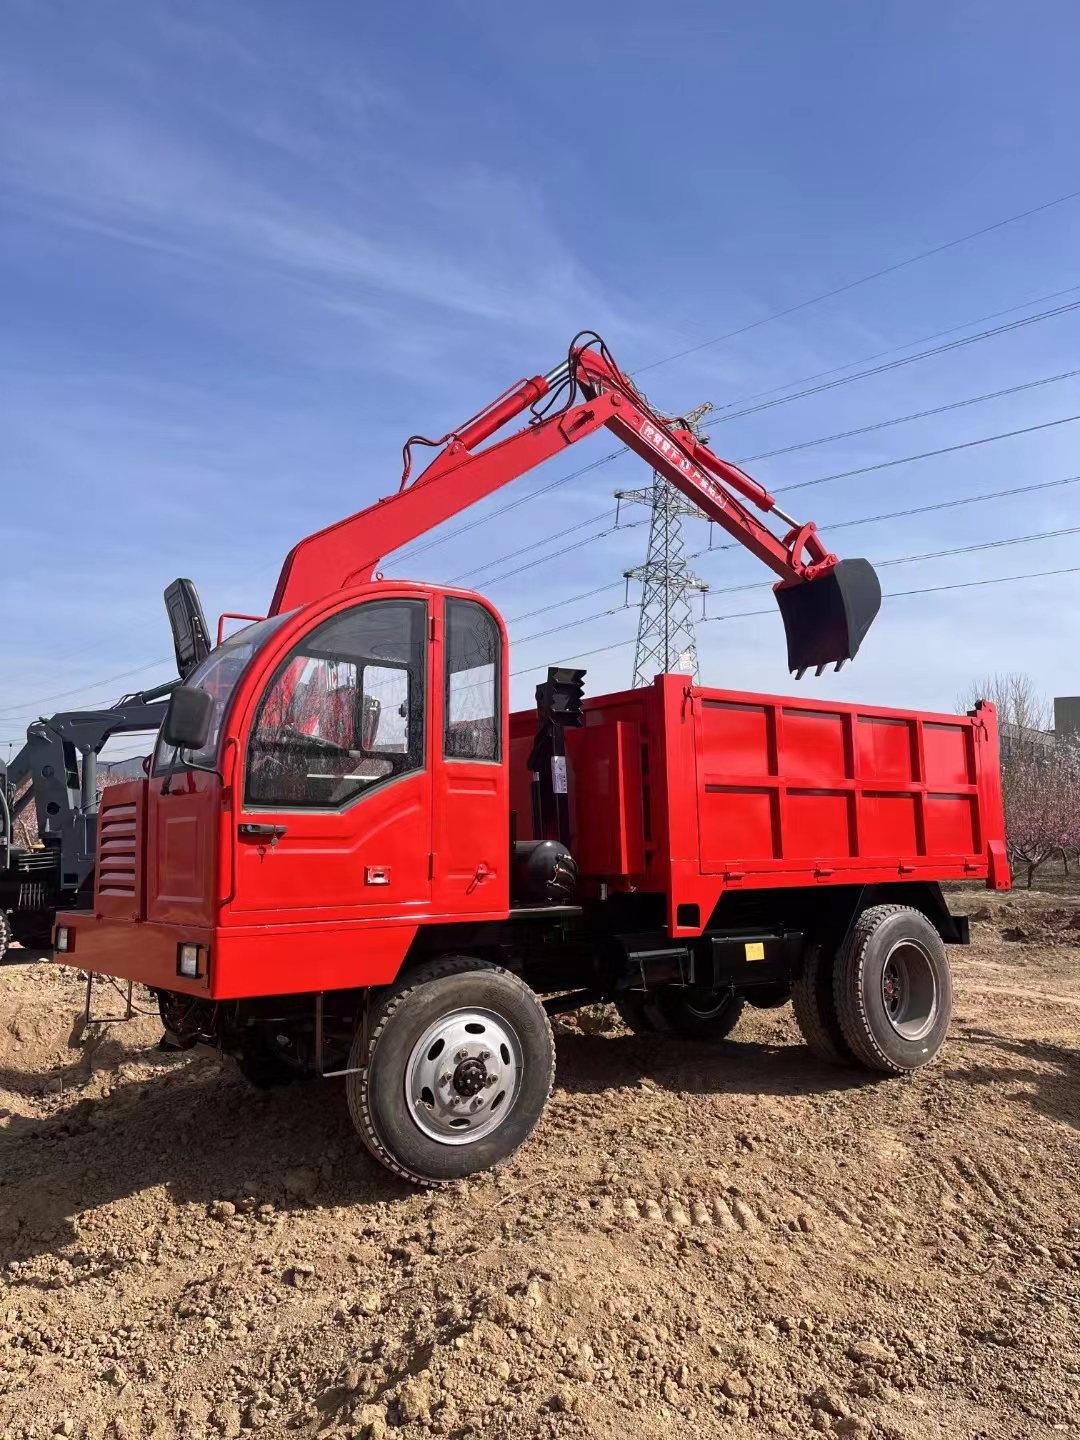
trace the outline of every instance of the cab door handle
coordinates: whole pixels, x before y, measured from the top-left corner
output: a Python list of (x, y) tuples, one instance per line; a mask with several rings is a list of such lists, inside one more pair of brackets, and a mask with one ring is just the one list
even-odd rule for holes
[(248, 839), (269, 839), (272, 846), (276, 845), (278, 839), (287, 833), (287, 827), (281, 824), (261, 823), (250, 823), (246, 822), (239, 825), (238, 833), (241, 838)]

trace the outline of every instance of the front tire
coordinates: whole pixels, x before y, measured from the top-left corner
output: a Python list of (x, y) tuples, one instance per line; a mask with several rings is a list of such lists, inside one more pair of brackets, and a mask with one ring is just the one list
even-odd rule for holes
[(952, 1014), (952, 979), (945, 947), (935, 928), (922, 913), (910, 907), (892, 904), (869, 907), (861, 915), (836, 960), (834, 991), (838, 1020), (845, 1039), (856, 1059), (870, 1069), (895, 1074), (909, 1073), (933, 1061), (944, 1042)]
[(711, 1041), (724, 1040), (735, 1027), (743, 1012), (745, 1000), (729, 991), (705, 991), (683, 986), (663, 986), (644, 992), (624, 991), (615, 1000), (616, 1009), (626, 1025), (636, 1033)]
[(509, 971), (472, 957), (454, 956), (409, 972), (382, 1000), (367, 1024), (358, 1028), (350, 1054), (347, 1096), (352, 1119), (367, 1149), (382, 1165), (413, 1183), (434, 1186), (493, 1168), (513, 1154), (535, 1129), (550, 1095), (554, 1078), (554, 1041), (546, 1012), (534, 993)]

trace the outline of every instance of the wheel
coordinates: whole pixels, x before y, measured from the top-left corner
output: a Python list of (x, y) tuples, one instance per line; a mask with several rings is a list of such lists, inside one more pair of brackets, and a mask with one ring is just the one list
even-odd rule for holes
[(852, 1065), (857, 1063), (855, 1055), (844, 1037), (837, 1014), (833, 988), (835, 962), (832, 952), (816, 944), (811, 944), (804, 953), (802, 973), (793, 985), (792, 1006), (796, 1021), (808, 1048), (818, 1057), (838, 1065)]
[(10, 919), (5, 911), (0, 910), (0, 963), (3, 963), (5, 957), (10, 948), (12, 937), (12, 932)]
[(638, 1033), (706, 1040), (720, 1040), (726, 1038), (735, 1027), (744, 1009), (744, 999), (726, 990), (708, 991), (682, 986), (662, 986), (645, 992), (627, 991), (621, 993), (615, 1000), (616, 1009), (628, 1027)]
[(534, 993), (509, 971), (472, 957), (454, 955), (408, 973), (382, 1000), (366, 1025), (359, 1026), (350, 1053), (347, 1092), (350, 1113), (366, 1147), (382, 1165), (416, 1184), (436, 1185), (492, 1168), (512, 1155), (536, 1127), (551, 1092), (554, 1076), (554, 1043), (547, 1015)]
[(952, 1011), (952, 980), (945, 947), (935, 928), (921, 912), (901, 905), (879, 905), (864, 911), (837, 957), (834, 987), (837, 1014), (842, 1033), (855, 1057), (868, 1068), (893, 1074), (909, 1073), (932, 1061), (944, 1042)]

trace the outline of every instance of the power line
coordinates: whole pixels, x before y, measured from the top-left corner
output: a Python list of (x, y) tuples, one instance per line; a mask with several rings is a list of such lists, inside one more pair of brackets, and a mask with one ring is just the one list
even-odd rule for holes
[[(883, 521), (904, 518), (945, 509), (956, 508), (971, 504), (1000, 499), (1073, 484), (1080, 482), (1080, 475), (990, 492), (984, 492), (949, 500), (853, 519), (828, 521), (822, 528), (830, 531)], [(734, 541), (718, 546), (709, 546), (693, 554), (690, 558), (697, 558), (712, 552), (718, 553), (741, 548), (739, 542)]]
[[(918, 588), (897, 592), (887, 592), (883, 594), (883, 600), (1018, 582), (1033, 579), (1054, 577), (1080, 573), (1080, 566), (1030, 572), (1023, 574)], [(552, 665), (567, 665), (573, 660), (587, 658), (593, 655), (621, 648), (635, 643), (635, 637), (628, 638), (540, 665), (524, 668), (511, 672), (511, 678), (547, 669)], [(706, 617), (704, 623), (736, 620), (776, 614), (775, 608), (766, 608), (761, 610)]]
[(641, 520), (612, 525), (592, 536), (587, 537), (571, 545), (563, 547), (556, 553), (545, 555), (503, 573), (490, 577), (482, 583), (487, 587), (549, 562), (573, 551), (584, 547), (617, 531), (623, 531), (638, 527), (649, 522), (646, 520)]
[(618, 449), (566, 475), (533, 490), (473, 520), (421, 545), (413, 545), (403, 549), (396, 555), (397, 561), (410, 558), (445, 542), (547, 493), (611, 462), (623, 454), (629, 453), (626, 446), (621, 445)]
[(836, 365), (760, 391), (747, 393), (717, 407), (717, 418), (723, 418), (723, 412), (745, 403), (782, 392), (840, 372), (856, 365), (867, 365), (874, 361), (921, 344), (926, 344), (974, 325), (980, 325), (1005, 315), (1074, 293), (1080, 286), (1069, 286), (980, 316), (895, 346)]
[(505, 620), (507, 626), (515, 624), (526, 618), (533, 618), (537, 615), (575, 603), (586, 598), (621, 587), (625, 587), (625, 578), (613, 582), (609, 582), (590, 590), (555, 601), (533, 610)]
[[(574, 656), (569, 658), (578, 659), (587, 658), (597, 654), (621, 648), (627, 645), (636, 643), (636, 636), (630, 638), (598, 647), (585, 651), (577, 652)], [(534, 673), (549, 668), (549, 665), (560, 665), (568, 663), (567, 659), (553, 662), (546, 662), (542, 665), (525, 668), (510, 672), (512, 679), (521, 674)]]
[(717, 419), (724, 423), (759, 413), (796, 400), (819, 394), (862, 379), (885, 373), (962, 348), (986, 339), (1013, 332), (1030, 325), (1080, 309), (1080, 299), (985, 330), (903, 357), (785, 395), (762, 403), (719, 415)]
[(1020, 435), (1031, 433), (1080, 420), (1080, 415), (1072, 415), (1057, 419), (948, 446), (914, 455), (891, 460), (777, 488), (777, 494), (865, 474), (892, 467), (967, 449)]
[[(874, 562), (877, 569), (898, 565), (1033, 542), (1080, 533), (1080, 526), (1074, 526), (1018, 537), (1007, 537), (944, 550), (902, 556)], [(581, 625), (609, 617), (629, 607), (625, 604), (564, 623), (514, 640), (516, 646)], [(733, 594), (766, 588), (774, 582), (753, 581), (712, 590), (713, 595)], [(724, 618), (704, 616), (705, 619)]]
[(801, 311), (812, 306), (910, 266), (960, 245), (1067, 202), (1080, 196), (1080, 189), (1058, 197), (1052, 200), (923, 251), (839, 286), (710, 339), (640, 367), (632, 373), (639, 374), (677, 360)]
[(67, 691), (54, 693), (20, 705), (7, 707), (0, 711), (0, 716), (29, 714), (39, 706), (57, 699), (67, 698), (73, 695), (84, 694), (89, 690), (142, 673), (159, 665), (170, 663), (171, 656), (153, 660), (133, 669), (94, 681)]
[[(733, 463), (741, 465), (852, 437), (991, 400), (1000, 398), (1067, 379), (1080, 376), (1080, 368), (984, 394), (955, 401), (944, 405), (898, 417), (891, 417), (867, 426), (806, 441), (778, 449), (740, 458)], [(562, 531), (558, 531), (461, 574), (446, 583), (456, 584), (508, 560), (530, 552), (561, 538), (604, 520), (607, 512), (601, 512)], [(607, 527), (583, 541), (566, 549), (576, 549), (603, 538), (621, 528), (630, 528), (639, 522), (629, 522), (624, 525), (615, 524)], [(481, 582), (485, 587), (535, 567), (530, 564), (487, 579)], [(1024, 432), (1006, 432), (1006, 436), (989, 438), (1006, 438), (1010, 435)], [(735, 547), (722, 546), (713, 548), (728, 549)], [(544, 559), (559, 558), (557, 554)], [(862, 472), (844, 472), (853, 475)], [(927, 454), (946, 453), (934, 451)], [(925, 458), (917, 456), (910, 459)], [(805, 483), (824, 483), (818, 481)]]
[[(952, 501), (938, 502), (930, 506), (913, 507), (895, 512), (852, 520), (832, 522), (831, 528), (835, 529), (855, 526), (881, 520), (901, 518), (916, 514), (1014, 495), (1075, 483), (1080, 477), (1068, 477), (1064, 479), (1023, 487), (1015, 487), (1001, 491), (985, 493)], [(6, 707), (0, 711), (0, 717), (33, 713), (39, 706), (57, 699), (67, 698), (73, 695), (84, 694), (89, 690), (141, 673), (157, 665), (168, 663), (168, 657), (161, 657), (142, 666), (91, 682), (86, 685), (62, 692), (57, 692), (17, 706)], [(506, 623), (512, 624), (556, 607), (570, 604), (576, 601), (604, 591), (614, 589), (625, 582), (620, 580), (612, 583), (551, 604), (515, 617)], [(873, 470), (942, 453), (985, 443), (992, 440), (1028, 432), (1025, 430), (1006, 432), (1001, 436), (992, 436), (958, 445), (901, 460), (885, 462), (881, 465), (868, 467), (864, 470)], [(590, 619), (603, 618), (625, 607), (615, 608), (564, 626), (553, 627), (534, 636), (525, 637), (515, 643), (520, 644), (532, 639), (567, 628), (571, 628), (571, 624), (584, 623)], [(687, 558), (698, 558), (711, 548), (719, 551), (737, 548), (737, 541), (728, 545), (711, 547), (693, 553)], [(1079, 415), (1060, 420), (1049, 422), (1039, 426), (1026, 427), (1030, 430), (1036, 430), (1051, 425), (1066, 423), (1070, 420), (1080, 419)], [(801, 488), (805, 485), (823, 483), (827, 480), (846, 477), (838, 476), (823, 477), (817, 481), (803, 482), (797, 486), (782, 487), (788, 489)], [(969, 548), (992, 548), (997, 545), (1011, 543), (1021, 543), (1016, 541), (1000, 541)], [(631, 522), (625, 526), (612, 527), (621, 529), (630, 528), (635, 524), (645, 522)], [(902, 561), (881, 561), (882, 566), (895, 563), (906, 563)], [(497, 579), (508, 578), (505, 574), (485, 583), (493, 583)], [(611, 530), (594, 537), (589, 540), (602, 538), (603, 534), (611, 533)], [(852, 475), (866, 472), (860, 470), (845, 473)], [(1070, 532), (1047, 532), (1047, 536), (1056, 534)], [(712, 593), (730, 593), (727, 589)], [(1043, 537), (1023, 537), (1033, 539), (1044, 538)], [(961, 553), (957, 552), (940, 552), (943, 553)], [(749, 587), (733, 587), (739, 589)]]
[[(1080, 483), (1080, 474), (1025, 486), (1013, 487), (991, 492), (982, 492), (949, 500), (861, 517), (826, 522), (822, 528), (828, 532), (949, 509)], [(626, 580), (622, 578), (583, 592), (554, 601), (506, 620), (508, 626), (539, 615), (624, 586)], [(687, 559), (696, 559), (712, 554), (741, 549), (740, 542), (732, 541), (721, 545), (704, 547), (689, 554)]]
[(605, 511), (579, 522), (560, 531), (555, 532), (516, 550), (509, 552), (453, 577), (446, 583), (455, 585), (478, 574), (487, 569), (515, 558), (607, 519), (609, 513)]
[[(1016, 330), (1037, 322), (1079, 309), (1080, 309), (1080, 300), (1067, 305), (1054, 307), (1031, 316), (1027, 316), (1003, 326), (994, 327), (977, 333), (971, 336), (963, 337), (946, 345), (936, 346), (912, 356), (904, 357), (884, 366), (876, 366), (839, 379), (826, 385), (818, 386), (773, 400), (767, 404), (749, 407), (729, 413), (720, 413), (715, 417), (719, 420), (724, 421), (736, 419), (795, 400), (809, 396), (820, 392), (895, 368), (920, 361), (981, 340)], [(531, 491), (527, 494), (493, 510), (482, 516), (419, 546), (411, 546), (401, 551), (396, 557), (398, 561), (412, 557), (472, 529), (549, 492), (591, 471), (616, 459), (621, 455), (631, 453), (623, 446), (605, 456), (555, 481)], [(832, 439), (846, 438), (878, 428), (883, 428), (887, 425), (902, 423), (906, 420), (921, 418), (953, 408), (960, 408), (965, 405), (977, 403), (981, 400), (1001, 397), (1028, 388), (1032, 388), (1037, 385), (1052, 383), (1059, 379), (1070, 378), (1080, 372), (1072, 371), (1038, 381), (996, 392), (942, 407), (938, 410), (930, 410), (886, 422), (882, 422), (877, 425), (827, 438)], [(803, 446), (792, 446), (746, 458), (745, 464), (757, 459), (765, 458), (784, 453)], [(1053, 298), (1058, 295), (1072, 293), (1079, 287), (1070, 287), (1039, 298)], [(826, 443), (826, 439), (804, 442), (805, 446)], [(1009, 313), (1009, 310), (1001, 310), (983, 318), (993, 318), (997, 315)], [(819, 372), (819, 375), (830, 375), (833, 371)], [(937, 333), (942, 334), (952, 333), (948, 330)], [(841, 366), (833, 369), (843, 369), (849, 367)], [(1034, 300), (1026, 303), (1032, 304), (1039, 302)], [(815, 379), (819, 376), (811, 376), (807, 379)], [(965, 323), (979, 323), (977, 320)], [(1072, 195), (1062, 199), (1074, 198)], [(891, 353), (887, 351), (879, 353), (886, 354)], [(1018, 306), (1009, 309), (1023, 308)], [(468, 574), (476, 573), (471, 570)], [(951, 327), (955, 329), (964, 327)], [(1052, 204), (1061, 202), (1049, 202)], [(852, 364), (860, 362), (848, 362)]]
[[(1023, 536), (1008, 537), (930, 552), (919, 553), (875, 561), (875, 568), (880, 569), (908, 563), (947, 557), (1034, 542), (1080, 533), (1080, 526), (1070, 526)], [(765, 588), (774, 582), (755, 581), (711, 590), (712, 595), (721, 595)]]
[(741, 458), (734, 463), (740, 465), (784, 455), (840, 440), (844, 440), (901, 424), (941, 414), (987, 401), (994, 400), (1075, 377), (1080, 376), (1080, 367), (1069, 371), (1060, 373), (902, 416), (890, 418), (868, 425)]
[[(735, 419), (783, 404), (904, 365), (910, 364), (986, 338), (1009, 332), (1047, 318), (1080, 309), (1080, 300), (1067, 305), (1057, 307), (958, 340), (881, 366), (858, 372), (827, 384), (776, 399), (764, 405), (751, 407), (716, 417), (722, 420)], [(1013, 394), (1080, 375), (1080, 370), (1073, 370), (1052, 376), (904, 416), (889, 419), (864, 427), (754, 455), (735, 462), (741, 464), (776, 456), (865, 433)], [(627, 447), (620, 447), (599, 460), (493, 510), (425, 544), (405, 549), (396, 557), (398, 561), (409, 558), (468, 531), (553, 490), (629, 452)], [(449, 583), (455, 583), (504, 560), (538, 547), (545, 542), (539, 541), (465, 573)], [(549, 537), (555, 539), (602, 518), (598, 516)], [(1072, 293), (1067, 290), (1055, 294)], [(489, 579), (485, 584), (495, 583)]]

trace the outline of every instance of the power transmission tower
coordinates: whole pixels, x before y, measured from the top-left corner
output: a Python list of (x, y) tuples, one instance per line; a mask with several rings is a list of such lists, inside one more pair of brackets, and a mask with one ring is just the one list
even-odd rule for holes
[[(646, 564), (624, 572), (626, 578), (640, 581), (642, 586), (632, 685), (637, 689), (651, 684), (657, 672), (681, 671), (697, 678), (697, 653), (693, 607), (694, 593), (704, 595), (709, 586), (693, 575), (686, 563), (681, 519), (685, 515), (701, 517), (701, 512), (660, 474), (654, 471), (650, 488), (616, 492), (618, 501), (649, 505), (652, 510)], [(701, 439), (700, 420), (714, 407), (707, 402), (684, 416), (687, 426)]]

